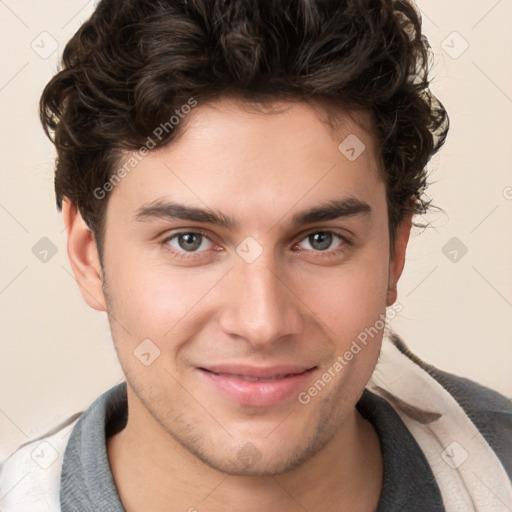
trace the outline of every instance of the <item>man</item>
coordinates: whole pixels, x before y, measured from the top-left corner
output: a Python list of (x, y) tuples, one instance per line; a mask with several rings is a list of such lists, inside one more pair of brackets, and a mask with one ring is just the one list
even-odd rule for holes
[[(512, 509), (511, 405), (504, 396), (475, 383), (435, 369), (414, 356), (398, 336), (385, 330), (386, 319), (400, 311), (397, 295), (413, 216), (427, 210), (425, 165), (444, 143), (448, 128), (447, 113), (428, 88), (428, 49), (415, 8), (406, 0), (312, 1), (104, 0), (64, 49), (63, 68), (48, 84), (41, 99), (41, 120), (57, 146), (56, 194), (68, 231), (68, 255), (83, 297), (90, 307), (108, 313), (112, 336), (127, 381), (102, 395), (87, 411), (51, 433), (20, 448), (3, 464), (0, 483), (7, 492), (1, 511), (300, 511), (496, 511)], [(51, 447), (59, 460), (47, 468), (35, 467), (31, 453)]]

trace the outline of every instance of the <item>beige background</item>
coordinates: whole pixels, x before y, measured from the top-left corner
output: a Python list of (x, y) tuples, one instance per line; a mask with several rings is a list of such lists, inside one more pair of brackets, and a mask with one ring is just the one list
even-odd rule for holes
[[(451, 115), (452, 128), (447, 144), (432, 163), (434, 185), (429, 189), (435, 203), (447, 213), (430, 216), (433, 225), (421, 234), (418, 230), (411, 240), (406, 268), (398, 291), (403, 310), (392, 326), (419, 356), (447, 371), (466, 376), (512, 396), (512, 234), (512, 59), (512, 0), (423, 0), (418, 3), (424, 14), (424, 26), (435, 52), (434, 88)], [(0, 31), (3, 35), (2, 62), (0, 69), (1, 140), (0, 209), (1, 246), (0, 315), (2, 328), (0, 386), (0, 459), (29, 438), (39, 435), (78, 410), (86, 408), (94, 398), (123, 378), (113, 350), (105, 315), (92, 310), (82, 301), (67, 259), (65, 231), (54, 204), (52, 176), (54, 160), (53, 148), (43, 135), (37, 116), (37, 104), (42, 88), (54, 72), (64, 44), (94, 8), (94, 1), (48, 0), (39, 3), (7, 0), (0, 2)], [(454, 263), (443, 253), (443, 248), (454, 236), (469, 249)], [(44, 263), (31, 250), (45, 236), (55, 245), (57, 252)]]

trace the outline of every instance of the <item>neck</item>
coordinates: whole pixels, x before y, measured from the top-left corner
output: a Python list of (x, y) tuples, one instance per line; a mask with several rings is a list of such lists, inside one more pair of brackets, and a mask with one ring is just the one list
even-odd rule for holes
[(350, 510), (354, 512), (376, 512), (382, 486), (383, 464), (379, 439), (372, 425), (359, 414), (354, 407), (336, 434), (323, 449), (299, 467), (280, 475), (260, 477), (227, 475), (212, 468), (198, 459), (179, 444), (150, 416), (140, 403), (129, 399), (130, 413), (126, 428), (107, 440), (108, 454), (113, 475), (123, 506), (127, 512), (150, 510), (157, 512), (198, 511), (206, 509), (212, 512), (221, 512), (228, 508), (243, 512), (253, 512), (265, 509), (293, 512), (307, 510), (323, 511), (338, 510)]

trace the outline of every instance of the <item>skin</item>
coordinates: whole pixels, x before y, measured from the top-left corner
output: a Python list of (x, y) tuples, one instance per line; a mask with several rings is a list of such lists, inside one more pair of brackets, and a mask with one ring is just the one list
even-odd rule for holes
[[(94, 309), (108, 312), (114, 343), (127, 380), (129, 416), (126, 428), (108, 440), (108, 455), (119, 494), (126, 511), (226, 510), (249, 511), (264, 510), (328, 510), (375, 511), (382, 487), (382, 457), (378, 437), (372, 425), (354, 409), (375, 367), (381, 344), (381, 331), (306, 406), (299, 403), (296, 395), (269, 407), (245, 406), (228, 399), (210, 385), (197, 368), (208, 364), (232, 362), (263, 366), (294, 363), (315, 367), (302, 390), (308, 390), (366, 328), (372, 326), (396, 299), (396, 285), (402, 272), (412, 217), (406, 217), (397, 230), (394, 258), (390, 258), (386, 189), (378, 171), (373, 138), (345, 114), (335, 130), (310, 103), (278, 103), (272, 114), (245, 108), (231, 98), (209, 104), (199, 105), (188, 115), (186, 128), (176, 142), (150, 153), (111, 193), (107, 209), (103, 269), (100, 263), (94, 238), (73, 204), (65, 200), (63, 214), (68, 230), (68, 255), (84, 299)], [(137, 209), (159, 198), (218, 211), (239, 221), (236, 230), (190, 220), (157, 219), (135, 220)], [(368, 203), (371, 212), (293, 227), (292, 216), (331, 200), (352, 197)], [(355, 134), (367, 147), (355, 161), (349, 161), (337, 147), (350, 134)], [(133, 354), (143, 339), (151, 339), (161, 354), (147, 367)], [(179, 237), (166, 241), (171, 235), (201, 229), (207, 236), (195, 252), (190, 252)], [(264, 252), (250, 264), (235, 249), (248, 237), (254, 237)], [(330, 230), (346, 238), (333, 237), (328, 249), (321, 249), (309, 235)], [(258, 455), (253, 462), (242, 461), (236, 454), (250, 442)], [(181, 260), (169, 247), (186, 258)]]

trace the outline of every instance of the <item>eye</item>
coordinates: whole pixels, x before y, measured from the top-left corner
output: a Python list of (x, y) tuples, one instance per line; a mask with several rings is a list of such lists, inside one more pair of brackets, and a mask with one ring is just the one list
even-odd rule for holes
[[(301, 247), (316, 252), (327, 253), (324, 255), (333, 255), (345, 250), (346, 246), (349, 245), (349, 241), (343, 236), (332, 231), (318, 231), (309, 233), (297, 246), (301, 246), (301, 244), (307, 243), (310, 247)], [(335, 249), (328, 250), (337, 241), (342, 242), (335, 245)]]
[(207, 235), (201, 232), (188, 231), (186, 232), (181, 232), (175, 233), (164, 240), (163, 242), (171, 252), (179, 256), (182, 254), (185, 258), (187, 253), (193, 253), (202, 252), (211, 248), (213, 245), (212, 241), (207, 236)]
[[(223, 250), (215, 245), (206, 233), (199, 231), (180, 231), (172, 234), (162, 241), (162, 246), (176, 258), (185, 260), (203, 257), (210, 250)], [(320, 231), (311, 232), (301, 239), (295, 246), (312, 253), (317, 257), (334, 257), (342, 253), (350, 247), (351, 243), (346, 237), (333, 231), (325, 230), (318, 230)]]

